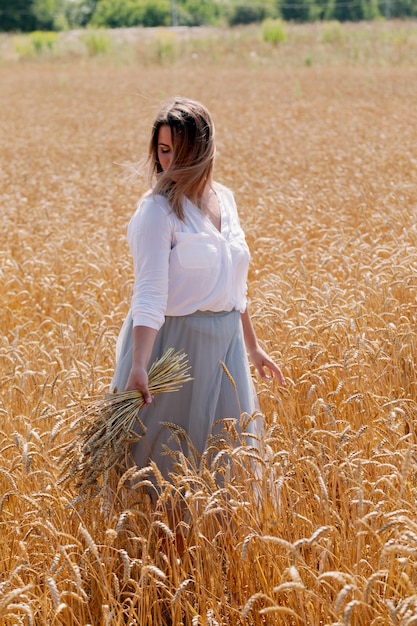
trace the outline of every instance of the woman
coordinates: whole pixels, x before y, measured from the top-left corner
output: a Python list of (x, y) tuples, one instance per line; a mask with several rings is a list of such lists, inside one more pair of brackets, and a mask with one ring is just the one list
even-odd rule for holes
[[(141, 389), (146, 403), (140, 415), (147, 432), (132, 448), (134, 461), (140, 468), (153, 459), (164, 476), (168, 477), (173, 465), (171, 453), (175, 446), (172, 430), (166, 423), (178, 425), (188, 436), (182, 448), (189, 457), (192, 449), (202, 455), (216, 422), (229, 418), (239, 419), (242, 412), (252, 414), (257, 406), (248, 364), (247, 353), (261, 377), (266, 378), (265, 369), (283, 385), (285, 381), (280, 369), (258, 345), (246, 304), (246, 283), (250, 255), (239, 221), (233, 194), (212, 179), (215, 152), (214, 127), (209, 112), (200, 102), (177, 97), (162, 108), (154, 122), (149, 150), (150, 169), (156, 180), (152, 190), (145, 194), (128, 226), (128, 239), (133, 259), (135, 277), (132, 306), (118, 339), (117, 364), (111, 387), (121, 390)], [(147, 368), (170, 347), (187, 352), (193, 380), (173, 394), (160, 394), (154, 401), (149, 392)], [(223, 361), (233, 378), (236, 390), (221, 367)]]

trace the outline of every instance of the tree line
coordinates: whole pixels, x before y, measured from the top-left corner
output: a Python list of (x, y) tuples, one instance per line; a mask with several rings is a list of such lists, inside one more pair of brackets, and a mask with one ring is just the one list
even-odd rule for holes
[(60, 30), (89, 27), (106, 28), (141, 26), (167, 26), (236, 25), (262, 21), (268, 18), (280, 18), (286, 21), (303, 22), (322, 20), (356, 21), (377, 19), (381, 17), (390, 18), (404, 18), (417, 17), (417, 0), (232, 0), (0, 0), (0, 31), (11, 32), (30, 32), (36, 30)]

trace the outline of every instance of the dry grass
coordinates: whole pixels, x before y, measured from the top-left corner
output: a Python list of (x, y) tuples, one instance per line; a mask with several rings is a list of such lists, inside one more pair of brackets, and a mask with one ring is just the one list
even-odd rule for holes
[[(318, 65), (237, 62), (228, 67), (221, 63), (115, 66), (101, 62), (10, 62), (0, 67), (1, 138), (0, 195), (2, 222), (0, 241), (1, 311), (0, 618), (1, 624), (105, 625), (139, 624), (246, 625), (412, 625), (417, 623), (416, 419), (416, 315), (417, 79), (414, 59), (379, 58), (377, 46), (366, 63), (334, 63), (331, 55)], [(129, 305), (132, 276), (124, 229), (145, 182), (127, 185), (120, 164), (140, 158), (146, 148), (149, 125), (160, 100), (176, 92), (202, 99), (214, 113), (218, 136), (217, 178), (234, 188), (253, 257), (250, 279), (251, 308), (260, 339), (282, 363), (289, 382), (285, 392), (268, 383), (258, 383), (268, 445), (260, 456), (249, 448), (210, 450), (200, 475), (182, 458), (172, 485), (166, 485), (154, 467), (135, 475), (134, 480), (145, 488), (153, 471), (161, 493), (156, 514), (126, 486), (132, 475), (119, 481), (118, 500), (111, 511), (93, 503), (82, 515), (68, 506), (74, 493), (57, 485), (59, 451), (64, 443), (62, 422), (76, 415), (81, 402), (108, 390), (113, 368), (116, 336)], [(180, 520), (172, 511), (183, 510)]]

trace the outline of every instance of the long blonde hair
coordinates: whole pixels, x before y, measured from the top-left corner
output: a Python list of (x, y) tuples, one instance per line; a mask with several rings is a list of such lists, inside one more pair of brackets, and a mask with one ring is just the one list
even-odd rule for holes
[[(182, 220), (184, 219), (183, 200), (187, 198), (196, 205), (200, 206), (203, 192), (207, 183), (211, 181), (215, 154), (215, 131), (211, 116), (207, 109), (200, 102), (180, 97), (176, 97), (166, 103), (157, 115), (153, 125), (151, 138), (149, 146), (149, 171), (151, 184), (156, 176), (153, 193), (162, 195), (166, 197), (176, 215)], [(170, 164), (164, 173), (158, 158), (158, 142), (159, 128), (164, 125), (170, 126), (173, 145), (173, 156)]]

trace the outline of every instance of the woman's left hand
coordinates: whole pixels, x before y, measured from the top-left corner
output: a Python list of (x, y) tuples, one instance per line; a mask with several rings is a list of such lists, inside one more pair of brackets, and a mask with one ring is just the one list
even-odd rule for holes
[(271, 377), (273, 378), (277, 378), (278, 383), (282, 386), (286, 386), (286, 381), (284, 376), (280, 368), (268, 355), (263, 349), (258, 346), (252, 350), (248, 352), (250, 360), (256, 369), (262, 379), (265, 380), (267, 377), (265, 370), (266, 368), (268, 370)]

